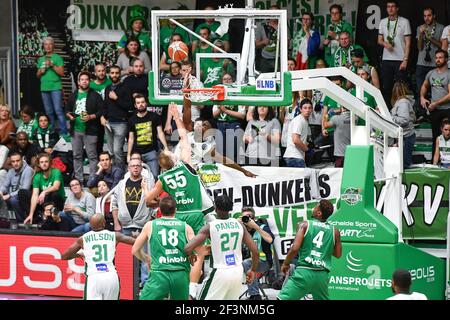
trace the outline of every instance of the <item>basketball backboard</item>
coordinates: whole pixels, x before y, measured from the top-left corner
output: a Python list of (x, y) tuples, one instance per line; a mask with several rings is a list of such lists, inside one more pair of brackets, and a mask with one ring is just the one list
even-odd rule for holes
[[(175, 34), (180, 34), (184, 42), (189, 41), (190, 54), (188, 59), (194, 63), (194, 76), (201, 81), (201, 86), (207, 88), (222, 84), (222, 75), (227, 72), (233, 75), (233, 84), (225, 86), (225, 96), (223, 101), (192, 102), (196, 104), (209, 105), (213, 104), (236, 105), (284, 106), (292, 104), (291, 76), (287, 69), (288, 50), (287, 25), (287, 15), (285, 10), (260, 10), (252, 8), (223, 8), (216, 10), (169, 11), (159, 10), (151, 11), (152, 33), (152, 39), (159, 39), (152, 42), (152, 61), (153, 71), (149, 73), (149, 102), (156, 105), (166, 105), (172, 102), (182, 104), (184, 94), (182, 90), (182, 76), (177, 73), (176, 66), (170, 71), (170, 58), (166, 50)], [(230, 32), (229, 23), (235, 26), (242, 26), (243, 41), (241, 52), (225, 52), (225, 41), (242, 41), (229, 38)], [(271, 63), (266, 63), (267, 60), (261, 59), (262, 54), (255, 45), (255, 40), (261, 38), (269, 21), (276, 22), (271, 24), (279, 26), (267, 37), (269, 44), (263, 45), (266, 49), (270, 47)], [(184, 26), (195, 21), (201, 23), (208, 19), (207, 23), (201, 24), (203, 30), (206, 26), (212, 34), (206, 38)], [(196, 47), (195, 58), (192, 50), (192, 46)], [(212, 23), (212, 18), (217, 21)]]

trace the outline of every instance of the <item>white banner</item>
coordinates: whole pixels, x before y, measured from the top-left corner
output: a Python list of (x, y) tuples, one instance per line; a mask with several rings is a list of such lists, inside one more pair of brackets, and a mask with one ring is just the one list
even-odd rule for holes
[(204, 166), (199, 172), (211, 196), (215, 197), (225, 193), (233, 199), (234, 207), (234, 216), (239, 218), (242, 207), (253, 207), (258, 218), (263, 218), (267, 219), (269, 226), (275, 237), (274, 247), (279, 259), (284, 259), (296, 233), (297, 224), (307, 218), (307, 212), (310, 216), (312, 209), (320, 199), (328, 199), (335, 204), (340, 195), (340, 188), (342, 176), (342, 170), (333, 168), (320, 170), (289, 168), (245, 167), (258, 176), (254, 178), (248, 178), (238, 171), (222, 166)]
[(79, 41), (102, 41), (117, 42), (122, 36), (125, 30), (129, 29), (128, 22), (129, 13), (132, 6), (137, 5), (141, 5), (148, 14), (148, 18), (147, 23), (150, 28), (150, 11), (153, 10), (167, 9), (177, 10), (181, 9), (186, 10), (190, 10), (195, 9), (196, 0), (183, 0), (185, 1), (173, 0), (156, 1), (146, 0), (135, 0), (131, 2), (120, 0), (108, 0), (104, 1), (98, 0), (71, 0), (71, 4), (67, 9), (66, 13), (70, 15), (67, 20), (67, 26), (72, 31), (74, 40)]

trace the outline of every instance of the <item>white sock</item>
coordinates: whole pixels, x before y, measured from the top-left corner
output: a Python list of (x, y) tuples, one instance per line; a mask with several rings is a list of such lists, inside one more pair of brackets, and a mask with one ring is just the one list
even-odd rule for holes
[(192, 298), (196, 299), (197, 297), (197, 292), (198, 284), (193, 282), (190, 282), (189, 287), (189, 293)]

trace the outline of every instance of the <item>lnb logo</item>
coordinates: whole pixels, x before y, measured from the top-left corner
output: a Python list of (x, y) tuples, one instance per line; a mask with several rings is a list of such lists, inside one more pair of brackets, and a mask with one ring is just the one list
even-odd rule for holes
[(159, 259), (159, 263), (162, 264), (166, 264), (167, 263), (167, 259), (164, 257), (160, 257)]
[(364, 267), (363, 261), (364, 260), (353, 257), (352, 252), (351, 250), (346, 256), (347, 266), (348, 269), (355, 272), (359, 272), (364, 271), (365, 268)]

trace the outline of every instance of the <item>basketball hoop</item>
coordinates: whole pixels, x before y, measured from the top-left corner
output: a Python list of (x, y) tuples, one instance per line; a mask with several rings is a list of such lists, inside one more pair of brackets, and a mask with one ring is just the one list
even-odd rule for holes
[(187, 89), (183, 89), (184, 97), (189, 100), (193, 102), (200, 103), (211, 100), (212, 101), (223, 101), (225, 97), (225, 90), (224, 86), (217, 85), (210, 88)]

